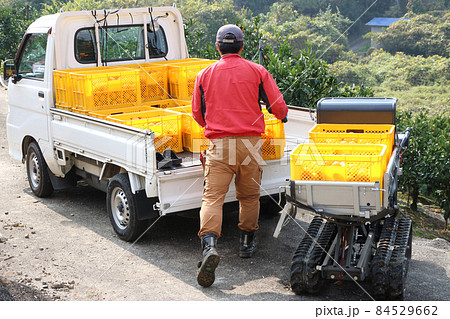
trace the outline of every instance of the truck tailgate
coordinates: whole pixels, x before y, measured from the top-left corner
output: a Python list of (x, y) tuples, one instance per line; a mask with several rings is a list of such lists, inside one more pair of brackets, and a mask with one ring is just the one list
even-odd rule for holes
[[(166, 214), (184, 210), (193, 209), (200, 207), (203, 194), (203, 168), (199, 165), (186, 168), (158, 172), (157, 175), (160, 205), (161, 214)], [(277, 194), (280, 186), (284, 184), (286, 178), (289, 178), (290, 170), (288, 159), (288, 154), (284, 158), (277, 160), (267, 161), (263, 168), (262, 183), (260, 192), (262, 196)], [(236, 192), (233, 180), (230, 184), (229, 190), (225, 198), (225, 202), (229, 202), (236, 201)]]
[(152, 132), (137, 129), (74, 113), (55, 109), (52, 112), (51, 125), (51, 129), (55, 147), (60, 147), (71, 152), (85, 156), (104, 163), (112, 163), (124, 168), (128, 171), (140, 175), (148, 174), (152, 172), (153, 164), (153, 153)]

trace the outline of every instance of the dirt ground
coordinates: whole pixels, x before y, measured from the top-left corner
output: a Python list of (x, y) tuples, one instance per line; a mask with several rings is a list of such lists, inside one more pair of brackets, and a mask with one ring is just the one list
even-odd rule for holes
[[(212, 287), (205, 289), (198, 286), (195, 279), (196, 265), (200, 258), (200, 245), (196, 233), (198, 229), (198, 217), (193, 215), (161, 217), (140, 242), (133, 245), (122, 241), (114, 234), (107, 215), (105, 205), (105, 194), (86, 186), (55, 192), (50, 198), (40, 199), (33, 195), (29, 188), (24, 164), (9, 157), (5, 125), (7, 112), (6, 91), (0, 88), (0, 183), (2, 187), (0, 215), (0, 295), (8, 301), (7, 287), (12, 298), (16, 300), (147, 300), (151, 301), (178, 300), (190, 301), (199, 300), (245, 301), (256, 300), (312, 301), (317, 300), (371, 300), (370, 295), (366, 293), (367, 285), (358, 286), (351, 282), (330, 282), (318, 296), (295, 296), (289, 288), (289, 269), (291, 257), (312, 217), (308, 215), (298, 216), (296, 223), (290, 222), (277, 239), (272, 237), (278, 219), (261, 216), (259, 233), (260, 250), (253, 259), (244, 260), (237, 257), (238, 235), (236, 212), (224, 216), (223, 238), (219, 240), (219, 252), (222, 258), (216, 273), (216, 281)], [(408, 289), (405, 296), (406, 300), (450, 300), (450, 243), (443, 239), (425, 239), (414, 236), (412, 257), (407, 282)]]

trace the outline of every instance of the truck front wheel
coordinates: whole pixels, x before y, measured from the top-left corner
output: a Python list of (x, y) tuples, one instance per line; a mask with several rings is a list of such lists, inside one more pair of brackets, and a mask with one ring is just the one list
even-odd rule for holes
[(50, 196), (53, 192), (53, 187), (50, 178), (47, 166), (42, 153), (37, 143), (32, 141), (27, 148), (26, 163), (27, 175), (30, 187), (34, 194), (39, 197), (46, 197)]
[(127, 174), (119, 174), (112, 177), (108, 185), (106, 200), (108, 214), (114, 230), (117, 233), (118, 237), (125, 241), (133, 241), (139, 237), (145, 230), (147, 223), (144, 221), (139, 221), (137, 218), (137, 204), (135, 195), (132, 193), (129, 180)]

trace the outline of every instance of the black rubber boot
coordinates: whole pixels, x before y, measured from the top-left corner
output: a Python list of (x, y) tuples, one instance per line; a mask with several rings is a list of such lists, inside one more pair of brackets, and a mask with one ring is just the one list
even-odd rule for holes
[(209, 287), (214, 283), (215, 279), (215, 270), (219, 263), (220, 259), (216, 249), (217, 245), (217, 235), (209, 233), (202, 236), (201, 240), (203, 252), (203, 259), (198, 266), (199, 268), (197, 272), (197, 280), (198, 284), (204, 287)]
[(239, 257), (244, 258), (248, 258), (252, 257), (255, 252), (257, 251), (257, 247), (255, 237), (255, 232), (248, 232), (241, 230), (240, 231), (240, 246)]

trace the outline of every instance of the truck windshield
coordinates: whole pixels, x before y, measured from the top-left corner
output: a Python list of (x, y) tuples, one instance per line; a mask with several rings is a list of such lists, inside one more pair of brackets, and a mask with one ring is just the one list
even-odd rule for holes
[[(142, 25), (137, 26), (109, 26), (105, 28), (99, 28), (99, 36), (101, 56), (103, 62), (143, 59), (145, 58), (145, 53), (144, 30)], [(97, 60), (97, 48), (95, 42), (95, 32), (93, 27), (91, 28), (85, 28), (78, 30), (75, 36), (75, 56), (77, 61), (81, 63), (95, 63)], [(152, 58), (164, 57), (167, 53), (167, 45), (164, 30), (160, 27), (156, 32), (152, 32), (149, 28), (147, 31), (149, 55)]]

